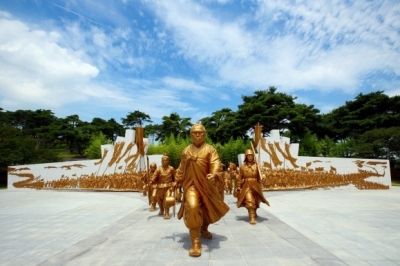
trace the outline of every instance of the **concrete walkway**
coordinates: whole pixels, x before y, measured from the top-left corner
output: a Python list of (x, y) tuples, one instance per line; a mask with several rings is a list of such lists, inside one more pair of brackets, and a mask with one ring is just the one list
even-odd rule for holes
[(213, 235), (213, 240), (202, 240), (203, 254), (198, 259), (187, 256), (190, 245), (189, 234), (182, 220), (173, 219), (165, 220), (154, 212), (150, 214), (146, 199), (140, 193), (122, 192), (44, 191), (26, 190), (10, 191), (0, 190), (0, 265), (206, 265), (400, 265), (400, 187), (393, 187), (389, 190), (314, 190), (264, 192), (272, 207), (264, 205), (258, 212), (258, 224), (253, 226), (248, 223), (247, 211), (243, 208), (236, 208), (234, 198), (229, 194), (225, 200), (231, 208), (225, 217), (209, 228)]

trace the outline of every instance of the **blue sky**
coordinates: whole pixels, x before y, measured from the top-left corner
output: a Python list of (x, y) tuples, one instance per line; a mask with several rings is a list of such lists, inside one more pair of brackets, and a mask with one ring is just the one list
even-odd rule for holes
[(193, 122), (225, 107), (236, 111), (243, 95), (253, 95), (253, 91), (275, 86), (279, 91), (298, 97), (297, 103), (312, 104), (324, 114), (354, 98), (357, 94), (382, 90), (390, 96), (400, 95), (400, 2), (396, 0), (383, 1), (367, 0), (344, 1), (296, 0), (235, 1), (225, 0), (182, 1), (118, 0), (109, 1), (89, 0), (12, 0), (0, 0), (0, 107), (9, 111), (21, 109), (51, 109), (58, 118), (76, 114), (83, 120), (89, 122), (95, 117), (120, 121), (130, 112), (139, 110), (151, 116), (154, 123), (161, 123), (161, 117), (176, 111), (181, 117), (191, 117)]

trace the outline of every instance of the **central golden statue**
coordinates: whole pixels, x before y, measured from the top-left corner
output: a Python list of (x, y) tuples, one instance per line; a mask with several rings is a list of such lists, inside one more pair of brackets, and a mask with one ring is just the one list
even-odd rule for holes
[(197, 257), (201, 255), (201, 245), (200, 236), (207, 239), (211, 239), (212, 235), (208, 230), (209, 224), (217, 222), (229, 211), (229, 207), (222, 201), (215, 181), (218, 177), (217, 175), (221, 168), (221, 162), (218, 153), (214, 147), (204, 142), (206, 134), (205, 128), (200, 124), (196, 124), (191, 127), (190, 132), (192, 143), (183, 150), (180, 164), (176, 172), (176, 181), (178, 185), (183, 187), (183, 200), (178, 215), (178, 219), (184, 218), (184, 223), (189, 230), (192, 246), (189, 251), (189, 256)]

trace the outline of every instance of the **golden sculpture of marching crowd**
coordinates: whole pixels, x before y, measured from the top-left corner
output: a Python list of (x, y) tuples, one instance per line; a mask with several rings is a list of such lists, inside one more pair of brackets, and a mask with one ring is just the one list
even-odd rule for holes
[[(59, 180), (46, 181), (29, 173), (19, 173), (18, 170), (30, 170), (25, 168), (9, 168), (9, 173), (27, 179), (13, 183), (14, 187), (21, 188), (48, 189), (74, 189), (124, 191), (141, 191), (143, 196), (148, 196), (149, 211), (154, 212), (158, 203), (159, 215), (166, 219), (170, 219), (170, 210), (172, 206), (174, 217), (176, 203), (181, 202), (177, 215), (178, 220), (183, 218), (185, 225), (188, 229), (192, 245), (189, 250), (189, 255), (193, 257), (201, 256), (202, 251), (201, 238), (212, 239), (213, 235), (208, 229), (209, 225), (218, 221), (229, 211), (229, 207), (224, 201), (224, 194), (232, 194), (237, 200), (236, 204), (238, 208), (245, 207), (248, 212), (249, 222), (252, 226), (257, 223), (257, 211), (261, 203), (270, 206), (263, 194), (263, 190), (302, 189), (311, 189), (353, 185), (359, 189), (388, 189), (388, 186), (365, 180), (370, 177), (380, 177), (385, 176), (372, 171), (361, 170), (357, 173), (341, 174), (336, 173), (336, 169), (332, 167), (328, 173), (321, 168), (309, 169), (309, 164), (305, 167), (298, 167), (294, 169), (272, 169), (268, 167), (263, 167), (256, 161), (255, 145), (245, 151), (244, 161), (239, 168), (235, 163), (230, 162), (226, 171), (215, 148), (205, 142), (206, 129), (200, 124), (196, 124), (189, 130), (193, 142), (183, 150), (180, 163), (177, 169), (169, 165), (169, 155), (163, 154), (160, 167), (153, 163), (147, 163), (148, 171), (135, 171), (129, 170), (124, 173), (105, 174), (101, 175), (94, 174), (77, 177), (62, 176)], [(128, 148), (121, 157), (123, 143), (117, 147), (110, 166), (128, 153)], [(140, 153), (136, 153), (129, 158), (132, 170)], [(72, 167), (83, 167), (83, 165), (70, 165), (68, 169)], [(291, 158), (287, 148), (287, 158)], [(364, 162), (356, 162), (360, 167)], [(103, 163), (103, 159), (96, 164)], [(138, 145), (142, 151), (143, 146)]]
[[(366, 178), (381, 176), (370, 171), (346, 174), (340, 174), (329, 172), (319, 172), (301, 171), (293, 169), (276, 169), (274, 170), (261, 168), (262, 175), (267, 176), (262, 183), (262, 189), (266, 191), (273, 190), (304, 189), (313, 189), (345, 186), (352, 184), (358, 189), (389, 189), (389, 186), (374, 182), (365, 181)], [(77, 178), (65, 176), (57, 180), (45, 181), (39, 178), (35, 178), (33, 174), (25, 173), (14, 173), (15, 176), (29, 178), (25, 180), (16, 182), (12, 185), (17, 188), (50, 189), (76, 189), (99, 190), (124, 191), (139, 191), (147, 195), (148, 188), (142, 177), (148, 172), (142, 172), (107, 174), (103, 176), (87, 175), (83, 175)], [(230, 167), (225, 171), (220, 171), (218, 179), (219, 184), (218, 187), (222, 188), (225, 194), (231, 194), (235, 193), (235, 186), (237, 177), (239, 174), (236, 164), (230, 162)]]
[(378, 177), (383, 176), (371, 171), (364, 171), (356, 173), (342, 174), (331, 172), (301, 171), (293, 169), (277, 169), (273, 170), (269, 169), (263, 169), (262, 172), (267, 177), (262, 184), (263, 190), (274, 190), (297, 189), (313, 189), (346, 186), (352, 184), (359, 189), (389, 189), (389, 186), (378, 183), (364, 180), (370, 177)]

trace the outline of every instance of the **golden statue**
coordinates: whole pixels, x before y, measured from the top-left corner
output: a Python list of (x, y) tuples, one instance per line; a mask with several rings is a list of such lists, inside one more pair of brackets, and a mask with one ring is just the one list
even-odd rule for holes
[(146, 196), (146, 192), (148, 193), (149, 205), (151, 205), (150, 209), (150, 213), (151, 212), (155, 211), (156, 201), (156, 196), (157, 192), (156, 185), (151, 185), (149, 184), (152, 176), (155, 172), (157, 168), (156, 162), (155, 164), (154, 162), (149, 165), (149, 171), (142, 175), (141, 182), (142, 180), (143, 186), (143, 196)]
[(229, 174), (224, 171), (224, 166), (225, 165), (221, 164), (220, 170), (217, 174), (217, 178), (215, 181), (217, 187), (222, 201), (224, 201), (224, 197), (225, 187), (226, 176)]
[(162, 164), (154, 173), (151, 178), (149, 185), (151, 186), (156, 184), (156, 188), (152, 195), (152, 206), (150, 211), (154, 210), (153, 205), (153, 201), (155, 207), (155, 199), (156, 199), (160, 208), (158, 215), (164, 215), (164, 219), (170, 219), (169, 212), (170, 207), (167, 203), (166, 199), (172, 195), (172, 192), (175, 188), (176, 183), (175, 182), (175, 168), (169, 165), (169, 157), (166, 155), (162, 155)]
[(192, 143), (183, 150), (179, 167), (176, 174), (176, 179), (178, 186), (183, 186), (183, 198), (178, 215), (178, 219), (184, 218), (184, 223), (189, 230), (192, 246), (189, 251), (189, 256), (197, 257), (201, 255), (201, 245), (200, 236), (207, 239), (211, 239), (212, 235), (208, 230), (209, 224), (217, 222), (229, 211), (229, 207), (222, 201), (217, 187), (215, 181), (222, 165), (218, 153), (214, 147), (204, 142), (206, 134), (205, 128), (200, 124), (196, 124), (191, 127), (190, 132)]
[(229, 167), (230, 171), (229, 171), (231, 179), (230, 188), (230, 194), (232, 194), (232, 188), (234, 192), (233, 196), (236, 197), (237, 197), (236, 189), (237, 185), (237, 178), (239, 174), (239, 170), (235, 163), (230, 162), (229, 165)]
[(176, 187), (175, 192), (175, 200), (176, 202), (181, 203), (182, 201), (182, 191), (181, 187)]
[(250, 224), (256, 224), (256, 219), (257, 215), (256, 211), (259, 207), (261, 201), (269, 206), (269, 202), (264, 198), (261, 185), (261, 178), (262, 178), (259, 167), (255, 159), (254, 153), (251, 149), (245, 150), (245, 159), (243, 165), (240, 167), (237, 182), (237, 207), (239, 208), (243, 206), (248, 209), (249, 216), (249, 220)]

